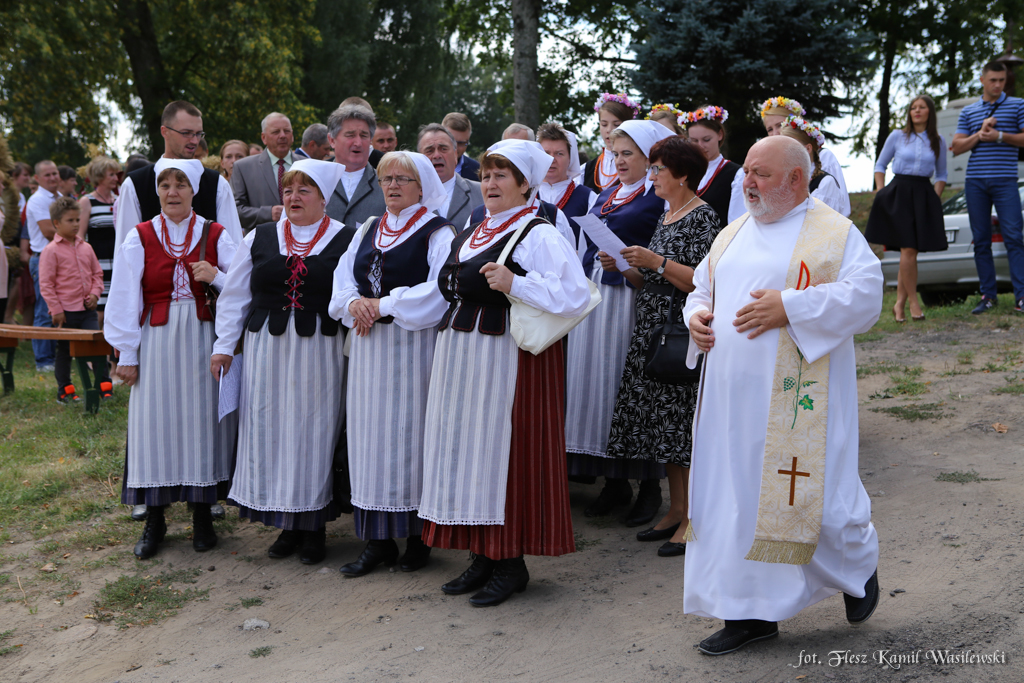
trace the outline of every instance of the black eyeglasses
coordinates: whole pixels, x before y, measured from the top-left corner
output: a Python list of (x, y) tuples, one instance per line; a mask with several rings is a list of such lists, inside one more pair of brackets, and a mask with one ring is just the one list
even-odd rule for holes
[(204, 139), (206, 135), (204, 131), (199, 131), (195, 132), (191, 131), (180, 131), (167, 126), (164, 127), (167, 129), (177, 133), (182, 136), (186, 139), (196, 138), (198, 140)]

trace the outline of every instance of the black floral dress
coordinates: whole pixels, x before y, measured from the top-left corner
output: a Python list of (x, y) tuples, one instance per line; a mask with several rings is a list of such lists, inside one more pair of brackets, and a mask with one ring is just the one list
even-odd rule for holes
[[(671, 283), (651, 269), (639, 268), (646, 284), (636, 297), (636, 320), (614, 409), (607, 452), (608, 456), (648, 460), (689, 467), (692, 442), (692, 426), (697, 394), (697, 383), (679, 386), (660, 383), (647, 378), (644, 373), (645, 357), (653, 328), (667, 321), (671, 295), (652, 292), (646, 285), (663, 286)], [(664, 215), (660, 218), (649, 247), (652, 251), (673, 261), (695, 268), (706, 255), (720, 229), (718, 215), (706, 204), (694, 209), (673, 224), (663, 224)], [(687, 294), (681, 290), (675, 290), (676, 319), (681, 320)]]

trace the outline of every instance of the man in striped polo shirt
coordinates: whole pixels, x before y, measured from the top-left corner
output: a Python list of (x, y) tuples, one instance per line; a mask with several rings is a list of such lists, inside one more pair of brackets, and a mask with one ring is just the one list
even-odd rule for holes
[(1008, 258), (1016, 312), (1024, 312), (1024, 241), (1022, 237), (1022, 206), (1017, 186), (1018, 174), (1018, 148), (1024, 147), (1024, 100), (1008, 96), (1003, 92), (1006, 82), (1006, 66), (998, 62), (990, 62), (983, 67), (981, 78), (983, 93), (981, 100), (962, 109), (951, 147), (954, 156), (972, 150), (966, 171), (965, 192), (974, 244), (974, 256), (983, 300), (971, 313), (984, 313), (995, 306), (997, 294), (996, 276), (991, 246), (992, 242), (991, 209), (995, 206)]

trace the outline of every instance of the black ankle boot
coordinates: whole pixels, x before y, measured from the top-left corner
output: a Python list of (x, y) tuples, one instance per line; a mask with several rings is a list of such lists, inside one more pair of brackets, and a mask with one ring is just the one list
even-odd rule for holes
[(167, 529), (165, 521), (163, 506), (149, 506), (144, 531), (134, 550), (135, 556), (141, 560), (148, 559), (156, 554), (160, 544), (164, 539)]
[(747, 620), (725, 621), (725, 628), (713, 634), (699, 643), (698, 649), (702, 654), (717, 656), (734, 652), (753, 642), (778, 637), (778, 622), (774, 622), (752, 619)]
[(403, 572), (411, 572), (422, 568), (428, 564), (431, 550), (431, 548), (424, 543), (421, 536), (416, 535), (414, 536), (409, 536), (407, 540), (406, 552), (402, 557), (399, 564), (400, 568)]
[(377, 566), (382, 563), (389, 567), (395, 564), (399, 555), (399, 550), (396, 542), (392, 538), (383, 540), (370, 540), (356, 561), (343, 566), (338, 570), (347, 577), (360, 577), (370, 572)]
[(641, 480), (636, 502), (628, 514), (625, 523), (627, 527), (640, 526), (651, 522), (660, 509), (663, 502), (660, 480), (654, 479)]
[(458, 577), (441, 586), (441, 590), (449, 595), (461, 595), (478, 589), (486, 585), (491, 577), (497, 563), (481, 554), (477, 554), (469, 568)]
[(529, 580), (529, 574), (522, 556), (521, 557), (499, 560), (496, 564), (494, 571), (490, 579), (481, 591), (470, 598), (470, 603), (476, 607), (486, 607), (499, 605), (516, 592), (522, 592), (526, 587)]
[(269, 557), (276, 559), (281, 559), (291, 556), (300, 546), (302, 542), (302, 532), (297, 530), (283, 530), (276, 541), (269, 547), (268, 552)]
[(584, 510), (584, 515), (588, 517), (606, 516), (618, 505), (628, 505), (632, 497), (632, 489), (627, 479), (606, 478), (605, 484), (597, 499)]
[(217, 537), (213, 527), (213, 521), (210, 509), (210, 504), (200, 503), (195, 503), (193, 511), (193, 547), (196, 552), (203, 552), (212, 549), (217, 545)]
[(304, 564), (310, 565), (320, 563), (326, 556), (326, 549), (325, 545), (326, 535), (326, 528), (315, 531), (302, 531), (302, 545), (300, 553), (300, 561)]

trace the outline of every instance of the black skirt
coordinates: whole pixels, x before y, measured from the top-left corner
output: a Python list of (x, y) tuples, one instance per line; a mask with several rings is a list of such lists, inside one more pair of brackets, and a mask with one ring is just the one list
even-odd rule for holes
[(890, 183), (876, 194), (870, 213), (865, 235), (869, 242), (885, 245), (888, 249), (911, 248), (921, 252), (945, 251), (948, 247), (945, 234), (941, 203), (928, 177), (897, 174)]

